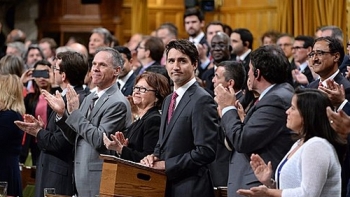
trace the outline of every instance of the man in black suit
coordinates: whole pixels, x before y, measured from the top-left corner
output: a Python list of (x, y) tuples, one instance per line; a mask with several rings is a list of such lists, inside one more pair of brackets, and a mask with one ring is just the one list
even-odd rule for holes
[(138, 60), (141, 64), (142, 65), (135, 70), (135, 75), (139, 76), (140, 75), (150, 67), (156, 65), (160, 65), (161, 60), (163, 56), (164, 48), (164, 46), (163, 42), (160, 38), (156, 37), (148, 36), (150, 37), (145, 37), (139, 44), (137, 48), (137, 58)]
[(166, 48), (167, 62), (166, 67), (169, 75), (174, 82), (174, 92), (166, 98), (163, 104), (159, 139), (153, 154), (148, 156), (141, 160), (142, 164), (156, 169), (165, 170), (167, 178), (167, 183), (165, 196), (170, 197), (190, 197), (194, 196), (209, 197), (214, 196), (213, 186), (209, 172), (208, 166), (215, 158), (215, 154), (217, 141), (218, 125), (218, 117), (215, 104), (213, 98), (202, 88), (196, 82), (195, 75), (195, 71), (198, 65), (198, 52), (194, 44), (186, 40), (176, 40), (169, 43)]
[(243, 28), (239, 28), (233, 30), (230, 36), (232, 48), (232, 52), (233, 56), (231, 58), (232, 60), (236, 60), (237, 61), (242, 62), (246, 69), (246, 73), (249, 70), (250, 54), (252, 50), (253, 42), (253, 36), (251, 32), (247, 29)]
[(211, 45), (211, 54), (213, 58), (213, 60), (212, 64), (213, 64), (212, 68), (208, 69), (203, 73), (202, 78), (203, 82), (205, 83), (205, 87), (208, 92), (213, 96), (214, 85), (212, 79), (213, 79), (216, 67), (217, 64), (223, 61), (226, 61), (230, 59), (230, 53), (231, 49), (230, 42), (230, 38), (223, 32), (219, 32), (212, 38)]
[(185, 28), (186, 31), (189, 36), (188, 40), (197, 46), (198, 45), (208, 45), (205, 35), (202, 29), (205, 25), (204, 16), (203, 12), (199, 9), (195, 7), (193, 7), (185, 10), (184, 16), (183, 16)]
[[(74, 146), (66, 140), (63, 134), (55, 123), (56, 113), (54, 111), (50, 114), (47, 126), (45, 130), (39, 123), (39, 121), (33, 118), (32, 123), (27, 122), (20, 122), (16, 124), (24, 131), (32, 135), (37, 137), (37, 142), (38, 146), (41, 151), (37, 164), (35, 188), (35, 196), (42, 197), (44, 188), (55, 188), (56, 193), (70, 196), (74, 194), (73, 172)], [(62, 90), (63, 90), (61, 94), (65, 101), (66, 88), (71, 85), (76, 90), (80, 97), (80, 102), (90, 93), (88, 89), (84, 89), (83, 86), (84, 78), (88, 69), (87, 63), (82, 55), (76, 52), (63, 52), (57, 54), (57, 59), (53, 68), (55, 82), (59, 85)]]
[(271, 161), (274, 172), (281, 160), (289, 150), (293, 143), (290, 130), (286, 128), (286, 111), (290, 106), (291, 101), (293, 94), (293, 87), (285, 81), (289, 72), (287, 68), (289, 63), (282, 50), (275, 46), (270, 45), (268, 46), (263, 46), (252, 52), (247, 84), (250, 89), (259, 93), (259, 98), (257, 103), (250, 108), (242, 123), (235, 106), (236, 99), (234, 90), (231, 86), (229, 89), (220, 84), (215, 89), (215, 100), (218, 105), (219, 114), (221, 115), (221, 126), (225, 132), (227, 141), (233, 148), (229, 165), (228, 192), (228, 197), (233, 197), (240, 196), (235, 192), (242, 187), (248, 189), (254, 186), (258, 186), (262, 184), (257, 180), (249, 163), (251, 154), (258, 153), (266, 161)]
[[(243, 95), (242, 88), (246, 81), (246, 74), (244, 66), (240, 62), (234, 61), (223, 61), (218, 64), (216, 69), (214, 78), (213, 79), (214, 87), (217, 87), (220, 83), (224, 87), (228, 89), (230, 87), (234, 89), (236, 99), (240, 101), (243, 99)], [(217, 152), (216, 157), (214, 162), (210, 164), (210, 170), (214, 186), (216, 187), (223, 186), (227, 186), (227, 183), (229, 171), (229, 160), (231, 153), (225, 145), (225, 134), (221, 128), (218, 134)], [(231, 151), (232, 151), (232, 147), (229, 147)]]
[[(310, 65), (313, 69), (315, 73), (319, 74), (319, 79), (318, 79), (311, 83), (306, 87), (311, 88), (317, 88), (321, 86), (327, 87), (327, 80), (333, 80), (340, 85), (343, 85), (345, 92), (345, 98), (350, 100), (350, 83), (341, 73), (338, 68), (338, 65), (342, 63), (345, 54), (343, 46), (339, 39), (332, 37), (326, 36), (328, 37), (321, 37), (316, 39), (313, 45), (313, 49), (309, 54), (310, 61)], [(340, 106), (338, 99), (330, 97), (332, 104), (336, 107)]]
[(306, 85), (310, 83), (315, 80), (314, 79), (313, 74), (309, 67), (308, 62), (308, 55), (312, 50), (312, 46), (314, 41), (313, 37), (309, 36), (306, 36), (300, 35), (295, 38), (292, 49), (294, 60), (298, 65), (297, 68), (292, 71), (292, 75), (294, 80), (294, 87), (297, 87), (302, 85)]
[(124, 95), (124, 96), (128, 96), (132, 95), (134, 83), (135, 83), (136, 76), (132, 68), (132, 62), (133, 60), (131, 56), (131, 52), (127, 47), (121, 46), (117, 46), (113, 48), (116, 49), (121, 55), (124, 61), (124, 65), (122, 70), (121, 70), (117, 81), (119, 88)]

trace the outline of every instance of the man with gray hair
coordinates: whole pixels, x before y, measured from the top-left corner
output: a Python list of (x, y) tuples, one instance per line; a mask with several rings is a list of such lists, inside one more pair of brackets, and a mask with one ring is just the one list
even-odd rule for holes
[[(325, 26), (320, 29), (322, 33), (321, 32), (321, 37), (325, 37), (327, 36), (336, 38), (336, 39), (340, 40), (341, 43), (343, 43), (344, 38), (342, 30), (339, 27), (332, 25), (328, 26)], [(343, 59), (341, 64), (338, 66), (340, 72), (343, 76), (347, 75), (344, 73), (347, 72), (347, 66), (350, 65), (350, 60), (348, 55), (345, 55)]]
[(26, 51), (25, 46), (22, 42), (16, 41), (17, 42), (12, 42), (7, 44), (6, 55), (16, 55), (22, 58), (23, 58), (25, 51)]
[(92, 30), (92, 33), (89, 40), (89, 46), (88, 44), (89, 54), (91, 55), (95, 55), (96, 51), (99, 47), (110, 47), (111, 44), (113, 40), (113, 37), (109, 30), (108, 30), (104, 28), (100, 27)]
[(99, 194), (100, 185), (103, 161), (99, 157), (100, 154), (108, 154), (112, 155), (116, 152), (107, 150), (103, 143), (103, 134), (105, 133), (108, 137), (113, 133), (117, 131), (124, 131), (131, 123), (131, 108), (128, 101), (119, 89), (116, 80), (124, 64), (121, 54), (117, 51), (109, 47), (98, 49), (92, 63), (92, 83), (97, 87), (95, 92), (86, 97), (79, 108), (79, 96), (74, 90), (72, 86), (67, 87), (67, 109), (65, 109), (65, 105), (60, 95), (53, 96), (46, 91), (44, 95), (50, 106), (57, 114), (56, 119), (56, 123), (61, 129), (68, 140), (75, 145), (74, 168), (75, 181), (78, 196), (90, 197), (94, 197)]

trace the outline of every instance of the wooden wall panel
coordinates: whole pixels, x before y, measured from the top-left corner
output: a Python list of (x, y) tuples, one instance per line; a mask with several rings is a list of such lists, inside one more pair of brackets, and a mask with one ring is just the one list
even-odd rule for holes
[[(249, 29), (252, 33), (254, 37), (254, 48), (257, 48), (260, 44), (260, 36), (267, 30), (275, 29), (277, 24), (275, 18), (277, 14), (276, 0), (224, 0), (223, 5), (213, 12), (207, 12), (205, 15), (206, 24), (214, 20), (219, 20), (224, 23), (229, 25), (233, 28), (237, 28), (240, 27)], [(180, 38), (186, 38), (188, 37), (185, 31), (183, 21), (184, 6), (183, 1), (175, 0), (148, 0), (149, 22), (149, 28), (147, 32), (150, 33), (160, 25), (165, 22), (173, 22), (178, 28)], [(138, 33), (136, 32), (132, 32), (126, 27), (130, 27), (128, 18), (124, 18), (126, 16), (132, 16), (128, 15), (131, 9), (131, 0), (124, 0), (123, 4), (123, 33), (124, 31), (123, 40), (127, 41), (130, 37), (132, 33)]]

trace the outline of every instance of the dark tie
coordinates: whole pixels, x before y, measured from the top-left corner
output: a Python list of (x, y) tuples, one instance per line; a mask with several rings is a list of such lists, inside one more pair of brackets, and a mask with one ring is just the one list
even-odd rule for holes
[(93, 109), (95, 105), (96, 100), (99, 98), (98, 95), (94, 94), (94, 95), (89, 106), (88, 113), (87, 111), (87, 116), (86, 117), (90, 119), (90, 116)]
[(168, 111), (168, 123), (169, 123), (171, 119), (175, 109), (176, 103), (176, 99), (178, 96), (179, 95), (175, 92), (174, 92), (171, 98), (171, 99)]
[(120, 89), (121, 84), (117, 81), (118, 88)]

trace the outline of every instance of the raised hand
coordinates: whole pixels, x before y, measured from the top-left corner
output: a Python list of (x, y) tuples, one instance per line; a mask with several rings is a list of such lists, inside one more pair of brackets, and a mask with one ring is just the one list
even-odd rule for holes
[(59, 91), (56, 91), (55, 95), (51, 95), (50, 93), (45, 90), (41, 90), (41, 93), (44, 97), (48, 104), (52, 109), (52, 110), (56, 112), (58, 116), (62, 117), (64, 113), (65, 109), (65, 104), (63, 99)]
[(271, 178), (273, 170), (272, 171), (272, 166), (271, 162), (268, 162), (267, 166), (266, 164), (262, 158), (257, 154), (252, 154), (250, 164), (253, 170), (255, 175), (260, 182), (267, 186), (271, 186)]
[(35, 119), (35, 117), (31, 115), (27, 114), (26, 113), (23, 117), (24, 121), (14, 121), (15, 124), (22, 130), (27, 133), (36, 137), (38, 132), (44, 127), (44, 124), (42, 120), (39, 115), (38, 117), (40, 120)]
[(73, 86), (68, 86), (67, 88), (67, 92), (66, 96), (67, 100), (67, 109), (69, 114), (70, 114), (75, 110), (79, 109), (80, 102), (79, 100), (79, 96), (74, 89)]

